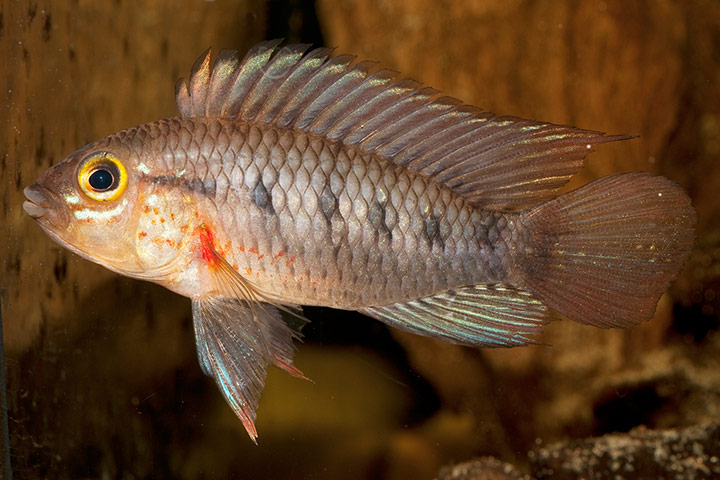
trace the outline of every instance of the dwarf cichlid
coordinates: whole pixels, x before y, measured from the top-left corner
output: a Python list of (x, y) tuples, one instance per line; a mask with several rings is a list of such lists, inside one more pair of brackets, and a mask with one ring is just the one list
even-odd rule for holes
[(630, 138), (542, 122), (493, 115), (351, 55), (331, 56), (332, 50), (295, 44), (278, 49), (279, 40), (257, 44), (241, 61), (233, 51), (221, 51), (213, 65), (208, 50), (193, 66), (189, 82), (178, 81), (176, 97), (180, 115), (124, 130), (84, 147), (43, 173), (34, 185), (26, 187), (24, 208), (56, 242), (83, 257), (124, 275), (152, 281), (191, 299), (199, 362), (205, 373), (212, 377), (254, 441), (256, 437), (255, 414), (269, 363), (302, 377), (293, 364), (295, 331), (282, 319), (279, 309), (298, 314), (297, 305), (319, 305), (359, 311), (400, 329), (470, 346), (515, 346), (529, 344), (554, 314), (599, 327), (630, 327), (652, 317), (658, 300), (687, 259), (694, 239), (695, 213), (685, 192), (666, 178), (639, 172), (608, 176), (557, 197), (557, 192), (582, 166), (584, 157), (597, 144)]

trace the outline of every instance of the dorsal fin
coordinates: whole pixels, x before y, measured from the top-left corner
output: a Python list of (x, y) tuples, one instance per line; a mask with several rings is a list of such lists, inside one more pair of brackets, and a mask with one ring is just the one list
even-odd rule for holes
[(235, 51), (222, 50), (211, 69), (209, 49), (200, 57), (193, 67), (188, 87), (182, 78), (176, 86), (176, 98), (181, 115), (188, 117), (223, 117), (293, 129), (324, 137), (384, 158), (442, 183), (479, 208), (514, 209), (535, 204), (552, 196), (580, 169), (584, 158), (593, 146), (600, 143), (630, 138), (626, 136), (607, 136), (600, 132), (510, 117), (498, 117), (450, 97), (440, 96), (438, 91), (410, 79), (398, 79), (398, 73), (387, 69), (378, 69), (375, 62), (361, 61), (350, 55), (330, 56), (332, 49), (320, 48), (306, 52), (309, 45), (289, 45), (278, 49), (279, 39), (258, 44), (240, 62)]

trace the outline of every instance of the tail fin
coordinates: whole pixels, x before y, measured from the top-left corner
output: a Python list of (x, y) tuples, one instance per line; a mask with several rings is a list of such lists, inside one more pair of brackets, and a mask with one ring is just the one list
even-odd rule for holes
[(606, 177), (522, 213), (520, 221), (527, 229), (526, 245), (518, 253), (516, 260), (518, 276), (516, 280), (548, 306), (572, 320), (601, 327), (630, 327), (653, 317), (657, 301), (687, 260), (694, 240), (695, 212), (688, 197), (679, 186), (664, 178), (641, 172)]

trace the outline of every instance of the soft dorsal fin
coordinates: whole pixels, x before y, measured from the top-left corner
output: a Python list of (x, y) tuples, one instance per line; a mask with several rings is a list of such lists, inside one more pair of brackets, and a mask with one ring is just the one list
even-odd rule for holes
[(450, 97), (440, 96), (438, 91), (406, 78), (398, 80), (398, 73), (387, 69), (378, 69), (375, 62), (361, 61), (350, 55), (330, 56), (332, 49), (320, 48), (307, 52), (309, 45), (289, 45), (278, 49), (279, 39), (258, 44), (239, 62), (237, 52), (222, 50), (211, 69), (210, 50), (206, 51), (193, 66), (188, 87), (182, 78), (176, 86), (176, 98), (181, 115), (188, 117), (223, 117), (293, 129), (320, 136), (379, 156), (442, 183), (479, 208), (514, 209), (535, 204), (552, 196), (580, 169), (584, 158), (594, 145), (631, 137), (605, 135), (599, 132), (510, 117), (498, 117)]

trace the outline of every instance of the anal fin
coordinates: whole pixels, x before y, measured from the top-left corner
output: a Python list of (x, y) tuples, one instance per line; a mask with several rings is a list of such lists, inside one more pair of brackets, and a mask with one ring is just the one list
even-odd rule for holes
[(541, 333), (543, 327), (550, 320), (546, 307), (528, 292), (503, 285), (476, 285), (447, 291), (433, 296), (418, 299), (408, 302), (376, 307), (369, 307), (359, 311), (390, 325), (410, 332), (441, 339), (458, 344), (482, 347), (509, 347), (537, 343), (530, 337)]

